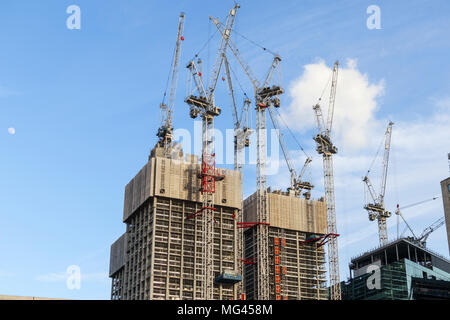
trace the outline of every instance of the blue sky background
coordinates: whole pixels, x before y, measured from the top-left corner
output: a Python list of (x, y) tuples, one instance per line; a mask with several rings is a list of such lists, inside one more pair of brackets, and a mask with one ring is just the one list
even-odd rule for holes
[[(107, 277), (110, 244), (125, 231), (122, 222), (123, 188), (144, 164), (156, 140), (159, 110), (173, 50), (179, 13), (186, 12), (185, 36), (174, 120), (175, 127), (193, 130), (193, 125), (184, 102), (187, 62), (216, 30), (207, 17), (211, 15), (223, 20), (234, 1), (82, 1), (44, 1), (3, 0), (0, 5), (0, 143), (2, 154), (0, 162), (0, 294), (39, 296), (79, 299), (110, 299), (110, 282)], [(399, 119), (404, 128), (420, 128), (421, 122), (433, 127), (431, 120), (448, 116), (450, 84), (449, 57), (450, 3), (446, 1), (247, 1), (242, 1), (235, 28), (238, 32), (282, 56), (282, 83), (287, 88), (302, 75), (304, 66), (322, 60), (330, 67), (335, 60), (356, 59), (359, 72), (367, 75), (369, 83), (385, 82), (384, 93), (377, 101), (376, 120)], [(427, 157), (419, 142), (413, 147), (417, 156), (409, 175), (433, 168), (432, 174), (419, 176), (413, 185), (399, 181), (390, 206), (399, 199), (408, 204), (440, 194), (439, 181), (449, 175), (446, 156), (449, 151), (448, 127), (444, 126), (431, 140), (438, 151)], [(363, 195), (361, 182), (356, 182), (354, 195), (337, 192), (339, 229), (348, 234), (370, 224), (362, 209)], [(239, 36), (235, 41), (257, 75), (263, 77), (273, 57)], [(341, 249), (341, 279), (347, 279), (349, 258), (376, 245), (377, 237), (372, 223), (371, 236), (351, 241)], [(442, 202), (439, 198), (410, 223), (420, 231), (443, 214)], [(225, 111), (216, 123), (218, 129), (232, 128), (225, 83), (218, 83), (217, 98)], [(80, 290), (68, 290), (63, 276), (68, 265), (79, 265), (84, 276)], [(429, 247), (448, 257), (445, 226), (430, 236)], [(381, 30), (368, 30), (366, 8), (373, 3), (381, 7)], [(71, 3), (81, 7), (81, 30), (68, 30), (66, 9)], [(206, 70), (212, 69), (218, 40), (217, 36), (201, 53)], [(244, 172), (247, 180), (244, 195), (249, 195), (255, 188), (255, 166), (248, 166)], [(312, 149), (311, 129), (298, 130), (298, 139), (306, 148)], [(314, 174), (319, 196), (321, 170), (319, 161)], [(394, 158), (396, 168), (405, 167), (403, 153)], [(347, 212), (360, 212), (353, 226), (352, 215), (339, 216)], [(285, 94), (282, 103), (291, 104), (290, 94)], [(378, 145), (384, 131), (371, 139)], [(251, 93), (248, 82), (242, 77), (242, 85)], [(272, 183), (287, 185), (288, 179), (280, 182), (279, 178)], [(16, 131), (14, 135), (7, 132), (12, 126)], [(289, 141), (290, 147), (295, 149), (294, 141)], [(357, 157), (357, 151), (348, 154)], [(370, 164), (366, 159), (363, 168)]]

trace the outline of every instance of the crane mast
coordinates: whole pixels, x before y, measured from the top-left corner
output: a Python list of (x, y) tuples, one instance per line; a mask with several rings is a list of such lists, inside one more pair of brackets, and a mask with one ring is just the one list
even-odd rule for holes
[(384, 200), (385, 194), (387, 177), (388, 169), (389, 157), (391, 142), (392, 130), (393, 122), (389, 122), (385, 134), (384, 153), (382, 167), (382, 175), (381, 180), (380, 191), (378, 195), (376, 193), (368, 175), (367, 175), (362, 179), (365, 184), (373, 201), (372, 203), (368, 203), (364, 208), (368, 211), (370, 221), (377, 220), (378, 226), (379, 242), (380, 246), (387, 244), (388, 240), (387, 228), (387, 224), (386, 222), (387, 218), (391, 216), (391, 212), (387, 211), (385, 208), (385, 204)]
[[(195, 215), (201, 215), (202, 225), (203, 251), (202, 255), (204, 266), (204, 273), (202, 279), (202, 295), (204, 300), (212, 300), (214, 296), (214, 215), (215, 210), (214, 205), (215, 182), (225, 177), (217, 175), (215, 168), (215, 157), (213, 132), (214, 128), (214, 118), (220, 115), (221, 109), (215, 105), (214, 94), (218, 78), (226, 52), (228, 40), (236, 17), (237, 9), (240, 7), (236, 4), (230, 11), (228, 15), (224, 33), (219, 49), (209, 85), (208, 89), (205, 89), (199, 70), (195, 61), (190, 61), (187, 67), (191, 74), (191, 78), (195, 84), (195, 88), (199, 96), (193, 95), (191, 91), (185, 101), (190, 107), (190, 117), (195, 118), (200, 115), (202, 119), (202, 147), (201, 170), (199, 177), (201, 181), (202, 207)], [(189, 82), (187, 87), (191, 88)]]
[[(278, 95), (285, 93), (282, 88), (276, 85), (268, 87), (274, 73), (281, 59), (278, 55), (274, 57), (273, 61), (262, 86), (253, 73), (251, 69), (241, 56), (239, 51), (230, 39), (227, 44), (233, 54), (245, 73), (252, 83), (255, 95), (256, 113), (257, 167), (256, 210), (257, 214), (254, 226), (256, 229), (256, 257), (257, 279), (256, 298), (259, 300), (267, 300), (270, 298), (269, 285), (269, 256), (268, 252), (269, 220), (267, 204), (267, 180), (265, 171), (267, 147), (265, 139), (266, 131), (266, 109), (273, 104), (280, 105)], [(229, 38), (223, 25), (217, 18), (212, 21), (222, 36)]]
[(341, 291), (339, 267), (338, 245), (337, 240), (338, 235), (336, 223), (335, 200), (334, 184), (333, 161), (333, 154), (337, 154), (337, 149), (333, 144), (331, 138), (331, 133), (334, 109), (336, 93), (338, 72), (339, 62), (335, 62), (333, 69), (331, 88), (326, 127), (324, 125), (323, 113), (319, 104), (317, 104), (312, 108), (315, 112), (317, 122), (318, 132), (314, 137), (317, 152), (323, 156), (324, 185), (327, 210), (328, 234), (330, 239), (328, 243), (329, 270), (330, 284), (330, 300), (341, 300)]
[[(267, 205), (267, 179), (265, 170), (266, 166), (266, 156), (267, 152), (266, 137), (267, 122), (266, 109), (272, 106), (280, 106), (280, 101), (278, 96), (285, 92), (280, 86), (276, 85), (269, 86), (273, 76), (281, 60), (281, 58), (276, 54), (262, 85), (256, 77), (249, 66), (242, 57), (239, 51), (230, 39), (227, 44), (233, 54), (252, 84), (254, 89), (256, 110), (256, 118), (257, 162), (256, 167), (257, 175), (256, 198), (256, 221), (252, 224), (256, 229), (256, 260), (257, 276), (256, 299), (261, 300), (267, 300), (270, 298), (269, 273), (269, 258), (268, 249), (269, 227), (270, 222)], [(227, 35), (222, 24), (216, 18), (213, 22), (220, 33), (223, 37)]]
[(159, 139), (158, 143), (160, 147), (163, 147), (166, 155), (167, 156), (169, 152), (169, 148), (172, 142), (173, 120), (173, 110), (176, 93), (177, 84), (178, 80), (179, 66), (179, 62), (181, 53), (182, 43), (184, 39), (183, 37), (185, 14), (181, 13), (179, 17), (179, 22), (178, 26), (177, 39), (171, 68), (170, 80), (171, 78), (168, 103), (166, 105), (165, 100), (166, 93), (165, 91), (163, 101), (160, 105), (161, 115), (161, 121), (160, 126), (158, 129), (157, 136)]
[(386, 185), (388, 169), (389, 158), (391, 143), (392, 131), (392, 127), (394, 124), (393, 122), (389, 122), (388, 126), (386, 130), (385, 137), (384, 155), (383, 158), (383, 168), (381, 184), (379, 198), (378, 197), (378, 202), (383, 204), (384, 206), (384, 201)]
[[(251, 103), (251, 99), (245, 98), (243, 106), (239, 117), (238, 113), (235, 96), (232, 82), (230, 66), (226, 54), (224, 57), (224, 63), (231, 103), (234, 126), (234, 170), (239, 171), (241, 178), (241, 189), (243, 186), (243, 170), (244, 148), (249, 146), (249, 137), (253, 131), (248, 126), (248, 110)], [(243, 265), (244, 257), (243, 252), (244, 234), (243, 229), (238, 229), (237, 244), (238, 249), (237, 256), (237, 267), (239, 271), (239, 274), (244, 275), (244, 263)], [(244, 222), (243, 217), (243, 202), (241, 202), (241, 206), (238, 215), (238, 223), (241, 224)], [(240, 295), (244, 294), (243, 282), (241, 280), (238, 285), (238, 292)]]
[(255, 89), (256, 119), (257, 149), (257, 188), (256, 192), (257, 206), (257, 223), (256, 227), (257, 237), (257, 280), (257, 299), (262, 300), (267, 300), (270, 298), (269, 287), (269, 262), (268, 245), (269, 229), (268, 227), (270, 222), (267, 205), (267, 179), (265, 170), (266, 166), (266, 156), (267, 152), (266, 139), (266, 109), (274, 104), (279, 106), (279, 95), (285, 92), (281, 87), (277, 86), (268, 87), (274, 72), (281, 60), (280, 56), (275, 56), (262, 87)]

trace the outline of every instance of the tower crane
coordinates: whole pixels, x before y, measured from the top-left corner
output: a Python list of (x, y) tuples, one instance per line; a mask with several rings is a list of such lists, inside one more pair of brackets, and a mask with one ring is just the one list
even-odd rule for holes
[(266, 140), (266, 109), (273, 104), (279, 105), (280, 101), (278, 95), (283, 94), (284, 90), (280, 86), (276, 85), (268, 87), (274, 72), (282, 59), (276, 55), (261, 87), (255, 89), (256, 119), (257, 147), (257, 188), (256, 192), (257, 200), (257, 214), (258, 224), (256, 225), (257, 231), (257, 256), (258, 278), (258, 300), (267, 300), (270, 298), (269, 293), (269, 256), (268, 252), (269, 222), (270, 222), (267, 205), (267, 179), (265, 171), (266, 165), (266, 155), (267, 151)]
[[(275, 56), (264, 80), (262, 85), (256, 78), (248, 65), (241, 56), (239, 51), (230, 39), (227, 44), (230, 49), (245, 73), (249, 78), (253, 86), (256, 106), (256, 125), (257, 147), (257, 188), (256, 192), (257, 206), (256, 204), (257, 220), (252, 225), (256, 230), (257, 245), (256, 250), (257, 283), (256, 298), (259, 300), (267, 300), (270, 298), (269, 285), (269, 253), (268, 255), (269, 218), (267, 204), (267, 179), (265, 171), (266, 161), (266, 143), (265, 139), (266, 129), (266, 109), (272, 105), (279, 105), (280, 103), (278, 96), (285, 91), (278, 85), (269, 86), (281, 59), (277, 54)], [(226, 27), (223, 26), (218, 19), (211, 19), (223, 38), (229, 38)]]
[(417, 238), (416, 240), (424, 247), (426, 246), (426, 242), (428, 238), (429, 235), (444, 224), (445, 222), (445, 217), (441, 217), (431, 225), (425, 229), (423, 231)]
[(376, 193), (368, 175), (369, 171), (363, 179), (363, 183), (364, 182), (368, 190), (373, 202), (365, 205), (364, 208), (368, 211), (369, 215), (369, 220), (373, 222), (376, 218), (378, 222), (379, 241), (380, 245), (385, 245), (388, 241), (387, 227), (386, 222), (387, 218), (391, 216), (391, 213), (385, 209), (385, 205), (384, 201), (387, 177), (389, 157), (391, 142), (392, 130), (393, 122), (389, 122), (385, 134), (384, 153), (382, 167), (382, 173), (380, 191), (378, 195)]
[[(188, 89), (196, 90), (198, 96), (193, 94), (194, 91), (189, 92), (185, 102), (190, 106), (190, 116), (195, 119), (199, 114), (202, 119), (202, 150), (201, 171), (198, 176), (201, 179), (202, 207), (194, 216), (201, 215), (203, 227), (202, 230), (204, 246), (202, 254), (205, 267), (202, 282), (202, 292), (204, 301), (213, 299), (214, 289), (214, 213), (215, 209), (214, 204), (215, 182), (224, 178), (216, 174), (215, 165), (214, 136), (213, 138), (214, 118), (220, 115), (221, 109), (215, 105), (214, 94), (220, 72), (226, 52), (228, 40), (235, 21), (237, 10), (240, 6), (236, 4), (229, 12), (224, 32), (225, 36), (222, 37), (216, 60), (209, 84), (208, 88), (205, 88), (198, 66), (193, 60), (188, 63), (187, 67), (191, 74), (191, 81), (188, 82)], [(191, 85), (193, 81), (195, 88)]]
[(339, 270), (339, 261), (337, 237), (338, 237), (336, 222), (335, 201), (333, 163), (333, 154), (337, 154), (337, 148), (332, 144), (331, 134), (334, 112), (339, 62), (336, 61), (333, 68), (331, 87), (326, 126), (325, 125), (321, 107), (318, 103), (313, 107), (316, 117), (318, 132), (314, 137), (317, 152), (323, 156), (324, 185), (326, 205), (327, 205), (328, 241), (329, 272), (330, 282), (330, 300), (341, 300), (341, 290)]
[(414, 203), (400, 208), (398, 204), (395, 213), (402, 218), (408, 228), (413, 236), (413, 237), (409, 239), (415, 242), (422, 247), (425, 247), (429, 235), (445, 223), (445, 218), (443, 217), (440, 218), (428, 227), (424, 229), (422, 233), (418, 237), (414, 232), (411, 227), (407, 222), (403, 215), (401, 210), (413, 207), (424, 203), (438, 199), (440, 197), (434, 197), (429, 199)]
[[(416, 237), (413, 230), (412, 229), (407, 222), (403, 215), (401, 210), (407, 209), (424, 203), (438, 199), (440, 197), (435, 197), (428, 199), (417, 202), (404, 206), (400, 207), (398, 203), (396, 209), (395, 214), (399, 217), (401, 217), (404, 222), (405, 222), (406, 226), (411, 232), (414, 237)], [(398, 222), (397, 223), (397, 237), (399, 237)], [(403, 235), (404, 231), (402, 234)]]
[(167, 92), (167, 86), (164, 94), (162, 103), (160, 104), (161, 118), (160, 126), (157, 132), (157, 136), (159, 139), (158, 143), (160, 147), (164, 148), (164, 152), (166, 156), (169, 154), (169, 148), (172, 142), (173, 121), (173, 110), (178, 79), (179, 63), (181, 53), (182, 45), (184, 39), (183, 35), (184, 27), (185, 15), (182, 11), (179, 16), (177, 39), (171, 67), (171, 72), (169, 73), (170, 81), (170, 87), (168, 103), (166, 105), (165, 100)]
[(246, 98), (244, 100), (243, 106), (239, 116), (234, 91), (233, 84), (232, 82), (230, 65), (226, 56), (224, 56), (224, 61), (225, 71), (227, 79), (228, 88), (230, 96), (232, 109), (232, 113), (234, 126), (234, 169), (240, 171), (242, 174), (243, 154), (243, 149), (249, 146), (249, 138), (253, 131), (248, 125), (248, 112), (251, 102), (251, 100), (247, 97), (245, 93)]
[[(290, 174), (290, 186), (288, 189), (288, 193), (295, 196), (300, 196), (303, 189), (310, 191), (313, 187), (313, 186), (310, 182), (302, 180), (307, 167), (312, 160), (309, 156), (307, 158), (301, 171), (298, 177), (294, 165), (285, 141), (284, 136), (280, 129), (280, 126), (275, 113), (271, 106), (268, 109), (271, 120), (273, 125), (276, 130), (284, 157), (286, 161)], [(277, 105), (274, 106), (277, 107)]]
[[(241, 184), (243, 184), (242, 175), (243, 177), (243, 170), (244, 148), (249, 146), (249, 137), (253, 131), (248, 125), (248, 112), (251, 101), (247, 96), (245, 99), (239, 116), (236, 102), (229, 63), (226, 54), (224, 57), (224, 63), (231, 103), (234, 126), (234, 170), (240, 171), (241, 180)], [(243, 265), (244, 258), (243, 251), (244, 235), (243, 230), (239, 229), (239, 232), (237, 242), (238, 251), (237, 256), (237, 262), (239, 274), (244, 275), (244, 263)], [(242, 202), (238, 216), (238, 223), (243, 224), (243, 204)], [(238, 285), (238, 292), (242, 298), (243, 293), (245, 292), (242, 281)]]

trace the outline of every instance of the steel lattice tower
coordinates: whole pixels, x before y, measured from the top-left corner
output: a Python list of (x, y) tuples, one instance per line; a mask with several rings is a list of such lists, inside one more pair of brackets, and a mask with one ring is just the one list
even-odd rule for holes
[(338, 247), (337, 238), (339, 235), (337, 232), (335, 202), (334, 182), (333, 161), (332, 156), (337, 153), (337, 149), (333, 144), (331, 138), (331, 131), (333, 119), (337, 84), (338, 70), (339, 62), (335, 62), (333, 69), (326, 127), (321, 108), (318, 103), (312, 108), (315, 112), (317, 122), (318, 132), (314, 137), (317, 148), (317, 152), (323, 156), (324, 186), (327, 209), (328, 235), (328, 247), (329, 269), (330, 287), (330, 300), (341, 300), (341, 292)]

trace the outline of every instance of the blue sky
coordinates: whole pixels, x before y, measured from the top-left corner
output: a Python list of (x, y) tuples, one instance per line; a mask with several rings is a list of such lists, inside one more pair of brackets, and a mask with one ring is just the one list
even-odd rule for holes
[[(121, 222), (124, 186), (143, 166), (156, 139), (159, 111), (174, 45), (179, 12), (186, 12), (185, 36), (174, 120), (175, 128), (194, 129), (184, 101), (186, 76), (185, 64), (205, 43), (215, 30), (207, 17), (211, 15), (223, 19), (234, 2), (230, 1), (124, 1), (38, 1), (6, 0), (0, 3), (0, 144), (3, 155), (0, 160), (0, 294), (28, 295), (80, 299), (110, 299), (110, 282), (107, 276), (110, 244), (125, 231)], [(448, 32), (450, 25), (448, 1), (248, 1), (241, 1), (235, 29), (250, 39), (280, 54), (283, 59), (281, 81), (287, 92), (281, 99), (287, 115), (306, 115), (289, 122), (303, 146), (313, 154), (312, 125), (313, 113), (307, 114), (297, 107), (297, 96), (306, 97), (300, 84), (312, 81), (304, 66), (330, 68), (336, 59), (340, 60), (348, 81), (361, 86), (360, 105), (352, 105), (344, 93), (352, 89), (342, 84), (341, 112), (345, 111), (341, 119), (353, 124), (336, 124), (341, 158), (336, 158), (338, 230), (342, 233), (341, 262), (341, 279), (347, 278), (349, 258), (377, 244), (376, 225), (370, 224), (362, 208), (364, 195), (360, 178), (368, 167), (383, 134), (388, 118), (399, 124), (394, 128), (392, 164), (388, 184), (387, 203), (392, 209), (397, 201), (405, 205), (440, 194), (439, 181), (448, 176), (447, 154), (449, 150), (450, 77)], [(237, 35), (236, 43), (256, 74), (262, 78), (273, 57)], [(413, 227), (420, 231), (444, 214), (440, 199), (408, 211)], [(216, 98), (225, 110), (215, 125), (221, 129), (232, 128), (225, 83), (219, 83)], [(63, 276), (69, 265), (79, 265), (84, 276), (80, 290), (68, 290)], [(430, 236), (429, 247), (448, 257), (445, 226)], [(368, 30), (366, 9), (371, 3), (381, 7), (381, 30)], [(74, 3), (81, 8), (81, 30), (68, 30), (66, 8)], [(218, 40), (216, 36), (201, 52), (206, 71), (212, 69)], [(322, 190), (320, 159), (316, 155), (312, 174), (318, 198)], [(249, 182), (244, 189), (246, 196), (255, 190), (255, 166), (247, 166), (244, 173)], [(366, 137), (361, 146), (354, 147), (345, 130), (352, 127)], [(271, 185), (284, 187), (288, 184), (286, 167), (282, 167), (282, 173), (268, 179)], [(241, 73), (242, 86), (250, 93), (249, 84)], [(365, 126), (355, 126), (361, 111)], [(295, 154), (296, 143), (288, 139), (289, 146)], [(392, 217), (390, 234), (395, 234), (395, 223)], [(300, 154), (297, 158), (299, 166), (304, 160)], [(238, 70), (237, 62), (231, 61), (233, 69)], [(8, 133), (8, 128), (15, 128), (15, 134)]]

